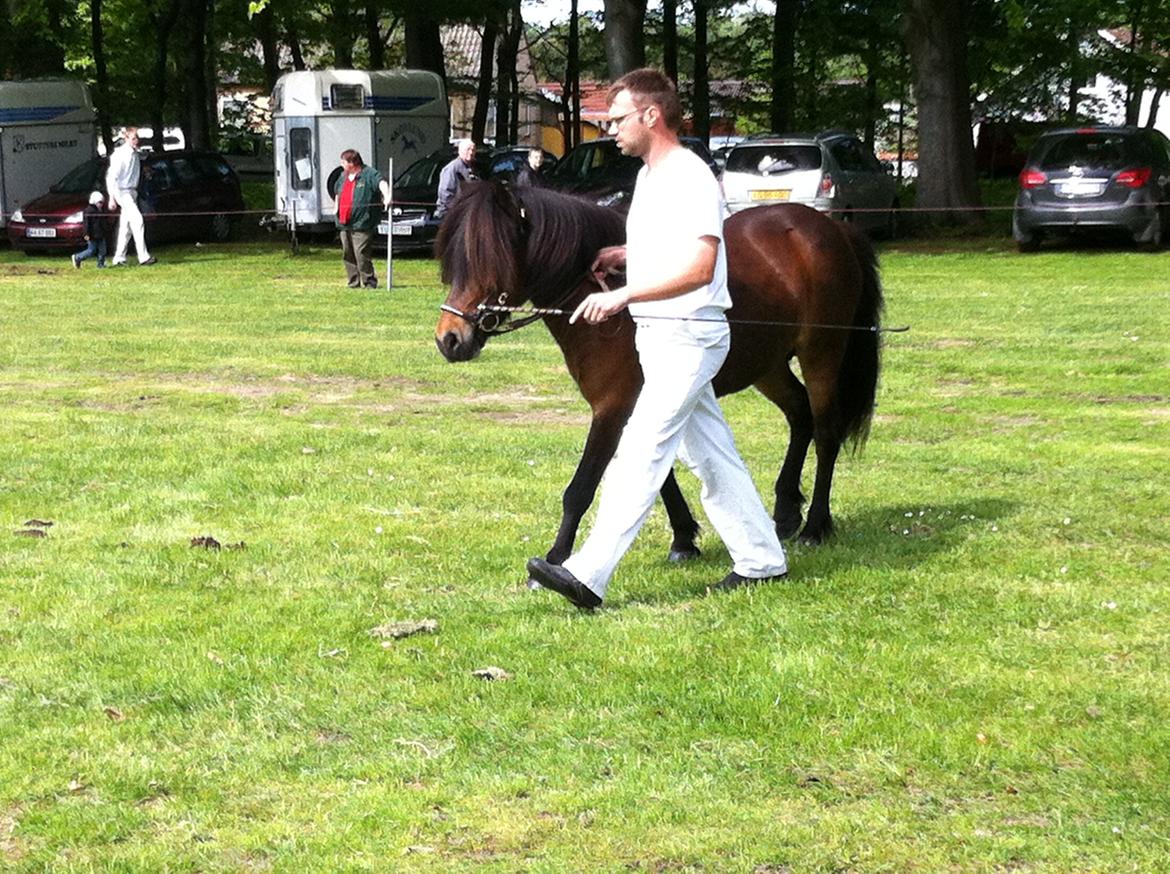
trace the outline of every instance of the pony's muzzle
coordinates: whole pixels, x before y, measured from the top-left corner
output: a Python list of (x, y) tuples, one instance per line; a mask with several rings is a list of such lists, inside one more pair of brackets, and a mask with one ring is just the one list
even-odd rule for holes
[(437, 347), (446, 360), (453, 362), (469, 361), (475, 358), (480, 352), (483, 342), (473, 324), (457, 316), (444, 312), (437, 324), (435, 338)]

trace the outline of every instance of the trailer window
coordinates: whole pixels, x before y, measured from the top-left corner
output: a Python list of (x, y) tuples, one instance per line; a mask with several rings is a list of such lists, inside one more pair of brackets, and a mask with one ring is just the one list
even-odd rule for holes
[(307, 128), (290, 128), (288, 136), (289, 144), (289, 159), (291, 174), (292, 188), (299, 190), (309, 190), (313, 188), (311, 129)]
[(364, 109), (364, 87), (359, 84), (331, 84), (331, 109)]

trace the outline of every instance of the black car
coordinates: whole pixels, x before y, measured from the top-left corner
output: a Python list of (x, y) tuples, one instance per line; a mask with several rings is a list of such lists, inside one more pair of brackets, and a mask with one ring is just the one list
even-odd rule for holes
[(1057, 130), (1042, 135), (1034, 145), (1019, 176), (1019, 189), (1013, 213), (1013, 236), (1020, 251), (1034, 251), (1049, 232), (1086, 229), (1122, 231), (1134, 241), (1156, 250), (1166, 243), (1170, 211), (1170, 140), (1156, 130), (1128, 126), (1124, 127), (1091, 127)]
[[(441, 169), (457, 156), (457, 147), (453, 144), (441, 148), (409, 165), (394, 181), (393, 200), (389, 226), (384, 221), (377, 230), (382, 240), (390, 230), (394, 251), (421, 251), (431, 248), (440, 222), (434, 217)], [(482, 179), (493, 178), (512, 179), (521, 166), (527, 163), (529, 146), (506, 146), (477, 152), (475, 163), (477, 174)], [(546, 167), (554, 167), (558, 161), (551, 153), (545, 152)]]
[[(569, 151), (549, 176), (550, 186), (572, 193), (586, 195), (601, 205), (628, 208), (638, 173), (643, 164), (640, 158), (621, 154), (614, 138), (606, 137), (581, 143)], [(702, 158), (714, 174), (718, 175), (718, 168), (704, 142), (697, 137), (680, 137), (681, 144)]]

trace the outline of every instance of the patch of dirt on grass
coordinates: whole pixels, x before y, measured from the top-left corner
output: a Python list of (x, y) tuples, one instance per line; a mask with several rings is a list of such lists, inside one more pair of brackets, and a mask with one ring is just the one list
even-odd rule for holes
[(1031, 428), (1044, 424), (1044, 420), (1036, 416), (1026, 415), (1012, 416), (1003, 415), (984, 418), (984, 421), (991, 425), (994, 432), (999, 433), (1020, 428)]
[(977, 341), (965, 338), (942, 338), (925, 344), (932, 348), (942, 350), (957, 348), (969, 348), (977, 345)]
[(21, 809), (14, 807), (0, 812), (0, 861), (7, 862), (16, 862), (22, 859), (26, 852), (21, 842), (15, 835)]

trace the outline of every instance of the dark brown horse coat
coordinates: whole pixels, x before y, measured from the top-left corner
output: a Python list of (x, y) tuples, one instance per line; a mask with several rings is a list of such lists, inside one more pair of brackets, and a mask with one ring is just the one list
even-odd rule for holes
[[(753, 385), (782, 409), (790, 428), (789, 446), (775, 485), (774, 523), (781, 538), (801, 530), (801, 472), (810, 442), (816, 443), (817, 468), (812, 501), (800, 538), (819, 543), (834, 530), (829, 505), (834, 465), (845, 440), (864, 441), (871, 421), (879, 369), (879, 334), (882, 297), (875, 253), (866, 239), (852, 228), (798, 204), (746, 209), (724, 222), (730, 294), (731, 351), (713, 386), (720, 397)], [(597, 289), (588, 271), (598, 249), (624, 241), (624, 218), (618, 213), (554, 191), (526, 189), (518, 193), (491, 182), (468, 185), (447, 216), (435, 245), (450, 292), (435, 332), (438, 348), (449, 361), (471, 360), (505, 317), (478, 310), (480, 304), (531, 305), (572, 310), (585, 295)], [(564, 494), (562, 522), (547, 559), (560, 563), (570, 554), (581, 518), (592, 499), (642, 385), (631, 317), (626, 312), (600, 325), (570, 324), (564, 316), (545, 316), (544, 322), (562, 350), (568, 369), (592, 409), (593, 419), (578, 468)], [(698, 554), (694, 541), (698, 528), (672, 474), (663, 485), (662, 496), (673, 528), (672, 559)], [(793, 357), (799, 362), (803, 384), (789, 366)]]

